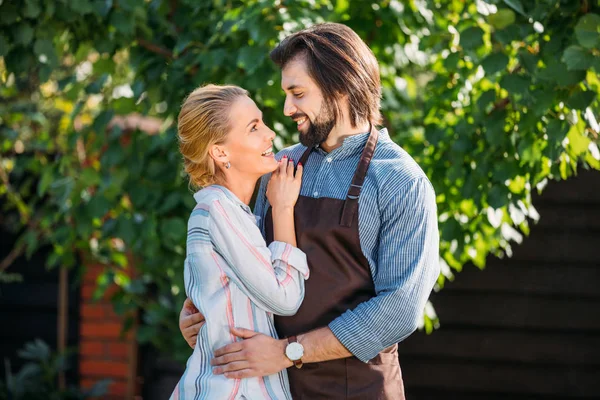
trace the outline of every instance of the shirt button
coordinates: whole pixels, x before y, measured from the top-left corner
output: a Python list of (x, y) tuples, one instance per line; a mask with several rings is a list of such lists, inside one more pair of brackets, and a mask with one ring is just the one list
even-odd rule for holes
[(318, 197), (318, 193), (319, 194), (316, 190), (313, 194), (313, 195), (315, 198)]
[(329, 163), (332, 162), (332, 158), (330, 157), (329, 157), (325, 160)]

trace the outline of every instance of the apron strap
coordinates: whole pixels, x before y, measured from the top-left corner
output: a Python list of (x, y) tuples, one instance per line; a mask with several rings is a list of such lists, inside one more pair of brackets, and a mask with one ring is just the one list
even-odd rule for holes
[(370, 135), (364, 148), (358, 166), (356, 170), (345, 201), (340, 221), (340, 225), (347, 227), (351, 227), (355, 216), (358, 210), (358, 201), (365, 178), (377, 144), (379, 132), (371, 125)]
[(314, 147), (310, 147), (305, 150), (305, 151), (298, 162), (299, 163), (301, 163), (304, 167)]

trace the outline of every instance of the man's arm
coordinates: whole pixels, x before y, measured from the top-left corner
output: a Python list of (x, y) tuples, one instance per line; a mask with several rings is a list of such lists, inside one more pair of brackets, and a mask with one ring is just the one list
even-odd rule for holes
[(422, 320), (426, 302), (439, 275), (439, 236), (437, 224), (437, 208), (434, 190), (426, 177), (417, 177), (401, 185), (388, 184), (381, 188), (378, 201), (381, 212), (381, 224), (379, 228), (379, 246), (377, 256), (377, 271), (372, 274), (377, 295), (369, 300), (360, 304), (354, 310), (348, 310), (329, 324), (329, 328), (345, 347), (363, 362), (367, 362), (384, 349), (405, 339), (416, 330)]
[[(382, 221), (379, 238), (378, 268), (374, 280), (377, 296), (348, 311), (324, 327), (299, 336), (298, 341), (305, 347), (303, 362), (320, 362), (354, 355), (366, 363), (384, 349), (407, 338), (417, 327), (430, 292), (439, 274), (439, 236), (437, 228), (437, 216), (434, 190), (424, 177), (408, 182), (400, 191), (396, 185), (386, 186), (390, 192), (381, 196)], [(261, 372), (275, 373), (291, 365), (283, 353), (287, 342), (264, 337), (251, 331), (235, 330), (234, 334), (246, 340), (218, 349), (212, 364), (216, 366), (215, 373), (223, 373), (232, 378), (260, 376)], [(245, 368), (239, 369), (229, 363), (233, 360), (241, 361)], [(254, 356), (261, 352), (260, 359)]]
[(186, 298), (180, 311), (179, 326), (181, 332), (184, 338), (191, 348), (195, 348), (198, 333), (200, 329), (205, 322), (204, 316), (201, 314), (190, 299)]
[[(285, 349), (288, 343), (286, 339), (275, 339), (269, 336), (245, 329), (239, 328), (232, 328), (231, 333), (245, 340), (227, 345), (215, 351), (215, 358), (210, 362), (214, 367), (213, 374), (222, 374), (231, 379), (271, 375), (294, 365), (285, 355)], [(314, 363), (353, 356), (333, 334), (328, 327), (323, 327), (301, 335), (297, 336), (297, 341), (304, 346), (304, 355), (301, 360), (305, 363)]]

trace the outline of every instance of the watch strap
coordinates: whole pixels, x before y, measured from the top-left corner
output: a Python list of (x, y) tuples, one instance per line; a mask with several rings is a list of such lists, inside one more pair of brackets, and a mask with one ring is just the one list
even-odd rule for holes
[[(297, 360), (292, 360), (290, 359), (293, 363), (295, 367), (299, 369), (302, 368), (303, 364), (301, 358)], [(294, 343), (294, 342), (298, 343), (296, 335), (293, 335), (287, 338), (288, 342), (288, 344)]]

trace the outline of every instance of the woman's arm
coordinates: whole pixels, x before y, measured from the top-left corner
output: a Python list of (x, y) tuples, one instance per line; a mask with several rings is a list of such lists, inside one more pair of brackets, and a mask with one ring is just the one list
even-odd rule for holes
[(299, 195), (303, 170), (303, 166), (299, 163), (296, 175), (294, 176), (294, 162), (285, 155), (280, 162), (278, 168), (272, 174), (267, 187), (266, 195), (272, 208), (273, 230), (274, 240), (288, 243), (296, 247), (296, 239), (294, 217), (294, 208)]
[(215, 250), (211, 256), (221, 272), (239, 286), (259, 307), (279, 315), (294, 315), (304, 298), (304, 279), (308, 278), (309, 273), (305, 254), (291, 244), (275, 241), (267, 246), (256, 224), (251, 220), (252, 216), (248, 215), (235, 204), (228, 201), (214, 200), (209, 208), (210, 226), (210, 236)]

